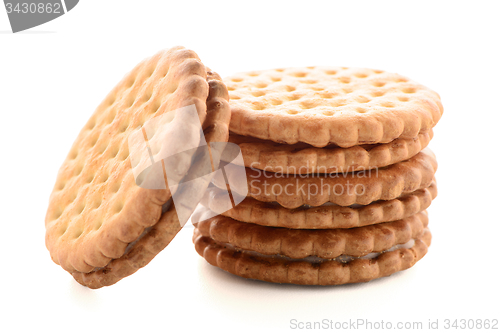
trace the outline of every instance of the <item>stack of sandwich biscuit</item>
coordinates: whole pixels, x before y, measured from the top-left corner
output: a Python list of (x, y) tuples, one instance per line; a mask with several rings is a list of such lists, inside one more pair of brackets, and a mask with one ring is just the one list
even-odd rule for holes
[[(279, 283), (331, 285), (367, 281), (409, 268), (425, 255), (431, 239), (426, 210), (437, 193), (434, 176), (437, 166), (434, 155), (427, 147), (443, 111), (439, 96), (434, 92), (402, 76), (369, 69), (309, 67), (271, 70), (237, 75), (222, 81), (218, 75), (203, 64), (196, 53), (181, 46), (159, 52), (140, 63), (122, 79), (97, 108), (78, 136), (59, 171), (46, 214), (46, 245), (54, 262), (70, 273), (81, 284), (94, 289), (112, 285), (148, 264), (177, 234), (186, 220), (179, 218), (179, 210), (194, 206), (203, 193), (208, 193), (201, 202), (211, 218), (197, 220), (193, 239), (197, 251), (210, 263), (239, 276)], [(243, 158), (232, 161), (247, 174), (224, 172), (224, 183), (213, 181), (214, 186), (205, 191), (205, 185), (181, 187), (175, 185), (177, 180), (191, 184), (206, 164), (214, 168), (223, 155), (211, 144), (227, 142), (241, 148)], [(176, 182), (168, 179), (165, 165), (174, 163)], [(230, 185), (233, 208), (228, 211), (226, 183)], [(174, 162), (165, 151), (182, 152)], [(205, 153), (204, 140), (210, 148), (210, 159)], [(232, 166), (223, 164), (221, 171)], [(204, 158), (198, 161), (198, 150)], [(192, 118), (187, 111), (194, 110)]]
[[(437, 93), (401, 75), (371, 69), (308, 67), (270, 70), (239, 74), (225, 79), (230, 96), (231, 116), (229, 142), (238, 144), (242, 153), (247, 176), (248, 195), (240, 204), (222, 214), (197, 223), (193, 237), (196, 251), (211, 264), (242, 277), (280, 283), (311, 285), (333, 285), (370, 281), (411, 267), (426, 254), (431, 241), (426, 210), (438, 193), (434, 177), (437, 166), (435, 157), (427, 146), (433, 135), (432, 129), (443, 114), (443, 108)], [(218, 197), (214, 194), (205, 205), (207, 209), (218, 210)]]

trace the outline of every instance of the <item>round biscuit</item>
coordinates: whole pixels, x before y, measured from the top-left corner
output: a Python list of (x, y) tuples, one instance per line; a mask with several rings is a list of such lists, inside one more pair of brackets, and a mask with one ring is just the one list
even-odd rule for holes
[(232, 114), (230, 129), (234, 133), (286, 144), (306, 143), (316, 147), (324, 147), (331, 144), (346, 147), (364, 144), (387, 143), (398, 138), (405, 139), (415, 138), (420, 133), (427, 133), (439, 120), (444, 111), (438, 94), (431, 90), (401, 75), (382, 71), (363, 68), (329, 67), (303, 67), (256, 71), (236, 74), (225, 79), (229, 91)]

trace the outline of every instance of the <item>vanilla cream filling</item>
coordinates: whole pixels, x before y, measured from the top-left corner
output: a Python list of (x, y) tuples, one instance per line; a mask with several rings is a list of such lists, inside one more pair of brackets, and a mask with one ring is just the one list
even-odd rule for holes
[(413, 247), (415, 243), (415, 239), (411, 239), (411, 240), (403, 244), (399, 244), (392, 247), (384, 251), (378, 252), (373, 252), (368, 254), (364, 256), (358, 257), (347, 255), (342, 255), (334, 258), (328, 259), (315, 256), (309, 256), (305, 258), (292, 258), (282, 255), (267, 255), (256, 252), (257, 251), (243, 250), (239, 249), (228, 243), (222, 244), (227, 248), (232, 250), (250, 255), (254, 257), (272, 259), (285, 259), (288, 261), (298, 262), (302, 261), (314, 264), (322, 263), (328, 261), (336, 261), (342, 263), (348, 263), (354, 260), (359, 259), (373, 259), (377, 258), (381, 254), (394, 251), (400, 249), (409, 249)]
[[(355, 204), (354, 204), (347, 206), (341, 206), (337, 204), (331, 202), (327, 202), (319, 206), (313, 206), (305, 204), (300, 206), (294, 209), (299, 209), (303, 208), (305, 209), (322, 207), (333, 206), (343, 207), (356, 209), (357, 208), (365, 207), (365, 205)], [(275, 206), (281, 206), (278, 202), (274, 201), (270, 202), (267, 203), (274, 205)]]

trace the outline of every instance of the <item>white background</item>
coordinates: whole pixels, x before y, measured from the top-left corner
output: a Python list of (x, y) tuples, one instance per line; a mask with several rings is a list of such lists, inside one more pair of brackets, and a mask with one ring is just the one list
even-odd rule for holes
[[(374, 322), (422, 321), (426, 329), (429, 320), (438, 320), (441, 329), (445, 319), (500, 319), (498, 248), (500, 234), (498, 158), (497, 140), (500, 134), (500, 64), (498, 2), (319, 2), (311, 1), (291, 2), (253, 1), (244, 3), (208, 1), (81, 1), (69, 14), (20, 34), (12, 34), (4, 8), (0, 6), (0, 110), (2, 243), (0, 332), (49, 330), (53, 332), (108, 331), (114, 332), (245, 331), (290, 331), (292, 318), (302, 322), (327, 320), (342, 321), (365, 319)], [(79, 131), (101, 100), (126, 72), (142, 59), (158, 50), (181, 44), (195, 50), (206, 65), (225, 76), (241, 71), (292, 66), (328, 65), (378, 68), (403, 74), (435, 90), (441, 95), (445, 110), (430, 146), (438, 157), (439, 167), (437, 174), (439, 195), (429, 210), (433, 242), (426, 257), (410, 270), (369, 283), (335, 287), (307, 287), (256, 282), (233, 276), (207, 264), (195, 251), (191, 241), (192, 227), (183, 229), (170, 245), (145, 268), (113, 286), (93, 291), (78, 285), (70, 275), (52, 262), (44, 244), (44, 215), (57, 171)]]

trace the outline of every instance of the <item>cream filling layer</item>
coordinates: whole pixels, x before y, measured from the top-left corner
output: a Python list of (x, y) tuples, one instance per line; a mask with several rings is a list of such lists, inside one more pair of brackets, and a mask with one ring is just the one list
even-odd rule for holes
[[(343, 207), (348, 208), (352, 208), (354, 209), (364, 207), (367, 205), (355, 204), (354, 204), (347, 206), (341, 206), (337, 204), (331, 202), (327, 202), (323, 204), (318, 206), (313, 206), (305, 204), (300, 206), (294, 209), (306, 209), (323, 207), (332, 206)], [(276, 206), (281, 206), (278, 202), (274, 201), (270, 202), (267, 203)]]
[(373, 259), (377, 258), (381, 254), (394, 251), (400, 249), (408, 249), (412, 248), (415, 244), (415, 239), (411, 239), (411, 240), (403, 244), (398, 244), (384, 251), (380, 252), (373, 252), (368, 254), (364, 256), (359, 257), (347, 255), (342, 255), (334, 258), (328, 259), (315, 256), (310, 256), (303, 258), (298, 259), (296, 258), (292, 258), (282, 255), (267, 255), (259, 253), (255, 251), (245, 250), (239, 249), (228, 243), (222, 244), (227, 248), (239, 252), (247, 254), (254, 257), (270, 259), (284, 259), (288, 261), (299, 262), (306, 262), (314, 264), (319, 264), (328, 261), (336, 261), (342, 263), (348, 263), (354, 260), (359, 259)]

